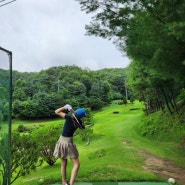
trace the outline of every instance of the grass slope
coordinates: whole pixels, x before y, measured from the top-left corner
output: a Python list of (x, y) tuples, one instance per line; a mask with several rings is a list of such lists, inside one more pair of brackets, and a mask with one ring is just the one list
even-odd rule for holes
[[(135, 104), (123, 105), (113, 105), (105, 108), (101, 111), (94, 113), (93, 121), (95, 124), (93, 128), (93, 133), (90, 137), (91, 142), (89, 146), (85, 145), (77, 135), (74, 139), (79, 150), (81, 165), (76, 181), (81, 182), (115, 181), (160, 181), (162, 180), (150, 173), (143, 170), (142, 166), (144, 159), (142, 156), (138, 155), (138, 149), (142, 149), (161, 157), (165, 157), (169, 156), (169, 152), (173, 153), (172, 159), (174, 162), (177, 155), (170, 150), (175, 146), (167, 145), (167, 143), (160, 142), (160, 143), (149, 140), (142, 137), (135, 131), (135, 127), (139, 124), (143, 116), (143, 113), (141, 109), (143, 105), (137, 102)], [(13, 185), (32, 185), (52, 183), (57, 182), (61, 182), (60, 167), (60, 158), (54, 166), (49, 166), (45, 164), (36, 171), (17, 180)], [(67, 177), (69, 179), (72, 166), (70, 159), (68, 165)], [(48, 122), (51, 124), (58, 124), (58, 121)], [(39, 179), (43, 179), (44, 183), (39, 182)], [(112, 113), (117, 111), (120, 113)], [(129, 110), (137, 108), (135, 110)]]

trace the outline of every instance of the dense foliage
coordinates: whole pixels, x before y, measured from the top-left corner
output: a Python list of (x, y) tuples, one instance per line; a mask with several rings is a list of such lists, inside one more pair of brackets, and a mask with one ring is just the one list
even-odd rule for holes
[(32, 169), (33, 170), (37, 168), (36, 167), (42, 164), (42, 160), (39, 159), (39, 151), (37, 146), (37, 142), (33, 139), (32, 135), (20, 135), (19, 133), (13, 132), (12, 136), (11, 147), (11, 184), (18, 178), (25, 175), (30, 173)]
[[(154, 0), (144, 1), (146, 0), (106, 0), (108, 1), (94, 0), (90, 1), (86, 0), (79, 0), (82, 10), (93, 14), (91, 22), (87, 26), (86, 24), (87, 35), (94, 35), (110, 39), (118, 46), (121, 52), (125, 52), (131, 58), (131, 63), (128, 70), (127, 79), (127, 84), (138, 99), (144, 101), (146, 104), (146, 114), (162, 109), (162, 111), (166, 105), (170, 113), (178, 112), (178, 108), (175, 100), (185, 87), (185, 51), (184, 53), (185, 45), (185, 22), (183, 18), (185, 14), (184, 10), (185, 2), (181, 0), (175, 0), (171, 1), (163, 0), (158, 1)], [(181, 102), (184, 102), (184, 97), (180, 94)]]
[[(107, 69), (96, 71), (91, 71), (74, 66), (61, 66), (59, 67), (54, 67), (35, 73), (24, 73), (13, 71), (13, 92), (12, 96), (13, 100), (13, 117), (17, 118), (18, 117), (29, 119), (42, 118), (50, 118), (54, 116), (54, 110), (59, 107), (67, 103), (71, 104), (75, 110), (78, 107), (90, 108), (92, 110), (96, 110), (100, 109), (105, 105), (109, 103), (114, 99), (122, 99), (125, 95), (125, 69)], [(4, 119), (2, 118), (1, 111), (3, 116), (4, 114), (7, 100), (6, 96), (7, 86), (6, 80), (8, 71), (0, 70), (0, 74), (2, 78), (0, 91), (2, 91), (1, 96), (0, 103), (0, 119)]]
[(53, 155), (55, 144), (58, 138), (61, 131), (61, 125), (58, 125), (56, 126), (42, 127), (33, 132), (32, 134), (34, 138), (35, 142), (37, 142), (37, 146), (39, 150), (39, 155), (43, 160), (44, 161), (48, 163), (46, 164), (53, 165), (54, 165), (57, 159), (57, 158), (53, 156)]
[(1, 134), (0, 141), (0, 147), (1, 151), (0, 156), (0, 184), (5, 185), (7, 184), (7, 177), (9, 174), (9, 161), (8, 156), (9, 154), (8, 145), (9, 147), (8, 142), (8, 136), (7, 134), (3, 134), (2, 136)]

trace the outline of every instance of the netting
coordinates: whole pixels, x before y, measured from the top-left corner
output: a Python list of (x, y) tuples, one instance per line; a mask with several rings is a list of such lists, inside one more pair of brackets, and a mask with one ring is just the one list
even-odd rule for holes
[(10, 152), (11, 132), (11, 91), (12, 83), (11, 85), (12, 75), (12, 66), (12, 53), (0, 47), (0, 185), (9, 185), (10, 183)]

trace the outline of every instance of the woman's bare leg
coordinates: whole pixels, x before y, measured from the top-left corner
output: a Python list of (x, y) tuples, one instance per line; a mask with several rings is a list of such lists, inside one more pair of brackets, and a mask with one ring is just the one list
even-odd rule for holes
[(61, 159), (61, 172), (62, 180), (62, 184), (65, 185), (67, 184), (66, 175), (67, 159)]
[(80, 166), (80, 164), (78, 158), (76, 159), (71, 159), (71, 160), (73, 163), (73, 168), (71, 172), (70, 185), (73, 185), (78, 172), (78, 170)]

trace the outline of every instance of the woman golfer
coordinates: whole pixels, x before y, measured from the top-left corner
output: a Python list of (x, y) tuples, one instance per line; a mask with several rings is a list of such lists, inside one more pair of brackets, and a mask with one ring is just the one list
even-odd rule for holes
[[(86, 116), (86, 113), (84, 109), (80, 108), (78, 108), (75, 112), (69, 104), (66, 105), (54, 111), (59, 116), (65, 119), (65, 122), (63, 126), (61, 135), (58, 141), (57, 141), (53, 155), (56, 157), (61, 158), (61, 167), (62, 183), (63, 185), (67, 185), (68, 184), (66, 178), (66, 172), (67, 162), (67, 158), (70, 158), (73, 164), (73, 168), (71, 172), (71, 175), (69, 184), (72, 185), (73, 185), (78, 172), (79, 166), (80, 168), (80, 163), (78, 158), (79, 154), (75, 144), (73, 144), (73, 135), (76, 129), (78, 128), (85, 129), (85, 127), (83, 126), (81, 118)], [(78, 120), (78, 124), (77, 121), (74, 117), (67, 114), (62, 111), (67, 110), (71, 112), (75, 115)]]

